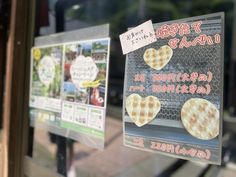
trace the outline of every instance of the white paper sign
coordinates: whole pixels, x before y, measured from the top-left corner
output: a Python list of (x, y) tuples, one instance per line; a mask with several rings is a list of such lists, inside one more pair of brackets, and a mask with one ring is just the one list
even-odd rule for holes
[(154, 42), (157, 40), (155, 34), (152, 22), (151, 20), (148, 21), (124, 33), (120, 35), (120, 39), (122, 48), (123, 54), (126, 54), (133, 51), (145, 46)]
[(81, 55), (77, 57), (75, 61), (72, 65), (70, 69), (70, 73), (72, 78), (72, 82), (74, 83), (77, 88), (81, 88), (84, 81), (85, 82), (94, 81), (96, 78), (99, 70), (98, 69), (96, 65), (91, 57), (86, 57), (82, 55)]

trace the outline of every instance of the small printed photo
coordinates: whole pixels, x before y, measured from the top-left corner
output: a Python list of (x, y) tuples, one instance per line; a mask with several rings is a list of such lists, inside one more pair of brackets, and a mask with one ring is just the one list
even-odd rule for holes
[(96, 88), (90, 88), (89, 104), (92, 105), (102, 107), (104, 107), (105, 99), (105, 88), (104, 86), (100, 86)]
[(102, 41), (97, 41), (92, 43), (92, 49), (91, 53), (92, 57), (95, 62), (104, 62), (102, 63), (106, 62), (108, 49), (108, 41), (106, 40), (100, 40)]
[(96, 63), (97, 67), (99, 70), (99, 71), (95, 80), (99, 80), (101, 84), (105, 85), (106, 77), (106, 63)]
[(67, 101), (80, 103), (87, 104), (88, 104), (89, 100), (89, 89), (85, 88), (77, 88), (73, 83), (69, 81), (65, 81), (63, 87), (64, 90), (63, 95), (63, 99)]
[(65, 46), (65, 54), (66, 60), (70, 60), (68, 61), (74, 60), (77, 56), (82, 55), (86, 56), (84, 57), (91, 56), (92, 43), (90, 42), (82, 42), (84, 43), (79, 43), (69, 44)]

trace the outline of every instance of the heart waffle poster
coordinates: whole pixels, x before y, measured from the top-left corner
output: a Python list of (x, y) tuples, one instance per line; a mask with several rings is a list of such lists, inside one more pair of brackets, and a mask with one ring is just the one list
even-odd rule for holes
[(223, 95), (224, 31), (224, 13), (213, 14), (154, 24), (153, 25), (157, 41), (128, 54), (126, 58), (126, 63), (124, 93), (123, 110), (124, 140), (125, 145), (131, 147), (147, 151), (155, 152), (184, 159), (201, 161), (213, 164), (221, 164), (222, 130)]

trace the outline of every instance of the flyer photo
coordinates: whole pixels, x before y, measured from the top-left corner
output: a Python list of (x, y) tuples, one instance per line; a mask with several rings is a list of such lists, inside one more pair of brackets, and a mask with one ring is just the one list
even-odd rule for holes
[(104, 86), (100, 86), (96, 88), (91, 88), (90, 93), (90, 97), (89, 104), (91, 105), (103, 107), (104, 105), (105, 99), (104, 101), (105, 95), (105, 88)]
[(106, 63), (107, 59), (108, 51), (108, 44), (107, 40), (99, 40), (101, 41), (96, 41), (92, 43), (92, 46), (91, 55), (93, 59), (96, 63)]

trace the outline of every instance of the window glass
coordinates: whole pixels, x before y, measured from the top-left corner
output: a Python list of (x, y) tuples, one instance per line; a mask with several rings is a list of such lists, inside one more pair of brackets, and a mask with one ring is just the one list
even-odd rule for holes
[[(36, 13), (35, 36), (42, 36), (56, 33), (57, 32), (69, 31), (86, 27), (108, 23), (110, 24), (111, 47), (108, 92), (108, 106), (106, 124), (106, 141), (104, 151), (100, 151), (81, 144), (73, 140), (57, 136), (39, 128), (35, 128), (33, 143), (33, 158), (42, 165), (52, 170), (71, 177), (78, 176), (111, 177), (131, 177), (129, 176), (151, 177), (161, 173), (170, 165), (178, 160), (177, 159), (129, 148), (123, 146), (122, 127), (122, 107), (125, 57), (122, 53), (119, 38), (119, 34), (123, 33), (130, 27), (135, 26), (150, 19), (155, 23), (217, 12), (224, 11), (225, 15), (225, 91), (227, 94), (229, 77), (229, 65), (232, 39), (233, 25), (233, 0), (213, 0), (209, 1), (201, 0), (180, 0), (178, 1), (172, 0), (91, 0), (37, 0), (36, 9)], [(197, 176), (205, 166), (205, 164), (198, 164), (191, 162), (184, 164), (179, 163), (180, 167), (174, 176)], [(224, 104), (226, 109), (229, 107), (227, 96), (225, 96)]]

